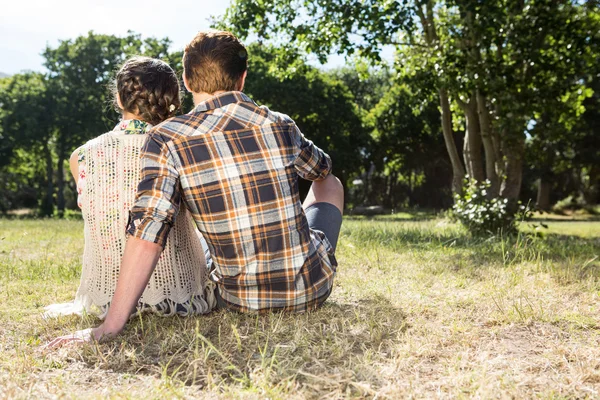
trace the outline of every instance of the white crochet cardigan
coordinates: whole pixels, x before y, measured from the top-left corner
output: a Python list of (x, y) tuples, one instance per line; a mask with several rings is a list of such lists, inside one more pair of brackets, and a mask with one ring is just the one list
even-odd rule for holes
[[(85, 242), (81, 280), (73, 307), (90, 311), (94, 305), (100, 310), (100, 318), (104, 318), (115, 289), (126, 240), (126, 229), (130, 209), (134, 202), (140, 175), (140, 153), (146, 138), (146, 134), (129, 134), (122, 123), (122, 130), (115, 129), (90, 141), (84, 145), (80, 154), (80, 178), (78, 203), (82, 209)], [(164, 315), (200, 313), (209, 312), (215, 305), (214, 284), (208, 280), (208, 272), (201, 237), (195, 228), (189, 211), (182, 206), (154, 272), (140, 300), (139, 306), (144, 310), (148, 309)], [(50, 314), (64, 314), (69, 312), (60, 311), (61, 305), (55, 305), (48, 308)]]

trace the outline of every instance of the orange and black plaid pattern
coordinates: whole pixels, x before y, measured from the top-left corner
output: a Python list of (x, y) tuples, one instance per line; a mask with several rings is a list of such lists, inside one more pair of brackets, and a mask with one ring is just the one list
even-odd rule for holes
[(315, 308), (330, 294), (337, 265), (329, 242), (322, 233), (309, 228), (299, 197), (298, 177), (316, 181), (324, 178), (331, 172), (331, 161), (328, 155), (306, 139), (289, 117), (258, 106), (242, 92), (227, 92), (198, 105), (190, 113), (167, 120), (150, 131), (142, 155), (142, 176), (135, 205), (132, 209), (128, 231), (132, 236), (164, 245), (167, 235), (182, 204), (190, 210), (199, 229), (207, 241), (215, 265), (210, 278), (218, 284), (221, 296), (230, 308), (241, 311), (259, 311), (277, 309), (304, 311)]

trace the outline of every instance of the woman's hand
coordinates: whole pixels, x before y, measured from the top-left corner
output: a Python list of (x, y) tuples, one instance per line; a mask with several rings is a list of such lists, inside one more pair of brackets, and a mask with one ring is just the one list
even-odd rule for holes
[(72, 334), (58, 337), (49, 342), (42, 347), (43, 350), (58, 348), (67, 345), (71, 345), (77, 343), (86, 343), (94, 341), (99, 341), (109, 339), (117, 335), (119, 332), (111, 332), (107, 330), (103, 324), (96, 328), (90, 328), (78, 331)]

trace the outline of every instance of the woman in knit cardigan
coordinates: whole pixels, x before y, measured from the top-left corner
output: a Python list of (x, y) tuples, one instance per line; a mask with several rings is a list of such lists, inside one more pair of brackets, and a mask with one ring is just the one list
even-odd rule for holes
[[(96, 310), (101, 318), (105, 317), (115, 289), (126, 239), (125, 231), (130, 209), (134, 202), (140, 175), (140, 153), (145, 141), (145, 135), (151, 127), (175, 115), (180, 107), (180, 87), (174, 71), (162, 61), (145, 57), (135, 57), (128, 60), (117, 73), (114, 90), (115, 103), (122, 113), (122, 121), (112, 130), (90, 141), (75, 151), (71, 157), (71, 171), (77, 183), (78, 203), (83, 215), (85, 244), (84, 249), (81, 281), (74, 303), (58, 304), (46, 307), (46, 316), (61, 315)], [(182, 206), (164, 250), (138, 306), (138, 311), (150, 311), (163, 315), (186, 315), (207, 313), (214, 307), (215, 302), (212, 284), (209, 280), (202, 241), (193, 225), (189, 212)]]

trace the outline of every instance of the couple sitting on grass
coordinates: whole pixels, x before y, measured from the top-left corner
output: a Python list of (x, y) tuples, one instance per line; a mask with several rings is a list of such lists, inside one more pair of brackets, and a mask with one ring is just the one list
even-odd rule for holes
[[(263, 312), (271, 310), (306, 311), (319, 307), (331, 293), (336, 266), (334, 251), (342, 223), (343, 191), (340, 181), (331, 174), (332, 165), (329, 156), (304, 137), (290, 117), (257, 105), (242, 92), (247, 72), (247, 50), (235, 36), (227, 32), (201, 32), (185, 47), (183, 82), (193, 96), (195, 108), (187, 114), (175, 116), (180, 107), (178, 79), (172, 69), (160, 60), (138, 57), (128, 60), (117, 74), (115, 97), (124, 119), (113, 130), (92, 140), (76, 151), (71, 159), (71, 168), (78, 185), (79, 201), (85, 223), (85, 245), (82, 277), (75, 304), (88, 311), (95, 306), (104, 322), (98, 327), (54, 339), (48, 346), (112, 337), (121, 332), (132, 313), (147, 310), (164, 315), (195, 315), (221, 308), (243, 312)], [(302, 205), (298, 187), (298, 178), (314, 181)]]

